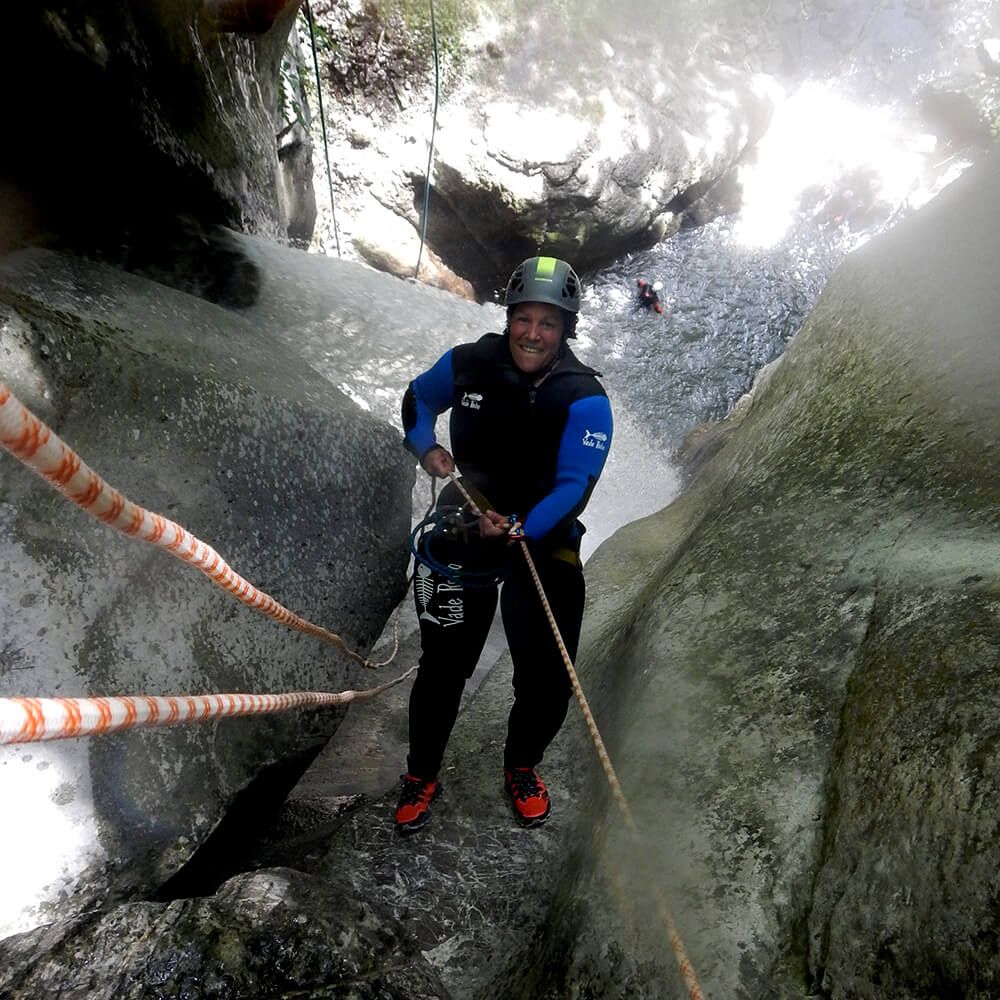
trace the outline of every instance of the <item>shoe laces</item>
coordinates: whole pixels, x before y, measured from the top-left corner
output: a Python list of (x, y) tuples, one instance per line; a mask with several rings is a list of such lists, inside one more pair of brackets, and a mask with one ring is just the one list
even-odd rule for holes
[(414, 805), (420, 802), (423, 797), (433, 788), (434, 782), (409, 776), (403, 776), (403, 785), (400, 797), (399, 805)]
[(511, 793), (514, 798), (523, 801), (542, 794), (542, 786), (537, 774), (533, 769), (511, 769), (510, 774)]

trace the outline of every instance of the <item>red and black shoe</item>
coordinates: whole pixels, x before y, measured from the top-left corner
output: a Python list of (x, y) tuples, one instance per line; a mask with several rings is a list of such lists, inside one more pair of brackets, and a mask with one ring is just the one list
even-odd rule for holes
[(406, 834), (419, 830), (430, 821), (432, 803), (441, 795), (442, 787), (438, 781), (418, 778), (409, 774), (401, 775), (402, 790), (395, 814), (395, 825), (398, 833)]
[(504, 768), (504, 788), (511, 798), (515, 815), (521, 825), (528, 827), (541, 825), (550, 816), (551, 804), (547, 789), (533, 768)]

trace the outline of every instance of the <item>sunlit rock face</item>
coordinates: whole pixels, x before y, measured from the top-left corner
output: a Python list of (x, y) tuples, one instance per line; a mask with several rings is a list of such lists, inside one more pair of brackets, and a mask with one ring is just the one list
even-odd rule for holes
[(438, 255), (427, 246), (421, 244), (416, 230), (396, 214), (380, 205), (371, 205), (358, 220), (359, 233), (354, 237), (354, 245), (363, 259), (375, 268), (400, 277), (416, 277), (419, 263), (419, 279), (422, 283), (444, 289), (469, 300), (475, 300), (475, 293), (471, 284), (443, 265)]
[[(174, 520), (217, 551), (235, 571), (291, 610), (339, 635), (363, 656), (404, 590), (413, 466), (396, 430), (362, 411), (301, 358), (293, 330), (268, 330), (217, 306), (111, 268), (34, 248), (0, 261), (0, 378), (104, 479), (134, 502)], [(0, 456), (0, 695), (59, 696), (337, 691), (373, 685), (386, 678), (364, 670), (336, 647), (281, 625), (240, 602), (168, 552), (120, 534), (80, 510), (5, 451)], [(0, 936), (104, 901), (156, 893), (181, 870), (225, 817), (217, 850), (236, 849), (272, 812), (340, 723), (344, 709), (325, 709), (4, 748), (0, 760), (0, 794), (17, 820), (3, 824), (4, 893), (0, 902)], [(297, 255), (272, 245), (271, 254)]]
[[(583, 272), (652, 245), (671, 232), (735, 212), (742, 236), (760, 245), (776, 242), (802, 213), (857, 232), (884, 222), (900, 204), (919, 205), (935, 177), (955, 169), (969, 146), (983, 147), (995, 99), (995, 78), (989, 67), (991, 24), (988, 0), (944, 0), (930, 4), (776, 0), (754, 3), (631, 0), (526, 8), (506, 3), (472, 6), (459, 27), (446, 14), (439, 24), (442, 61), (440, 88), (431, 69), (431, 40), (418, 40), (399, 18), (360, 32), (337, 2), (317, 11), (317, 19), (337, 41), (335, 54), (318, 47), (335, 88), (326, 107), (337, 210), (321, 206), (319, 240), (327, 252), (340, 251), (411, 275), (421, 231), (445, 264), (473, 284), (480, 299), (496, 298), (517, 259), (547, 249), (570, 258)], [(363, 60), (377, 63), (384, 44), (407, 53), (406, 69), (385, 60), (368, 75)], [(410, 233), (404, 241), (399, 225), (371, 226), (368, 219), (392, 212)], [(346, 87), (343, 65), (351, 59), (364, 86)], [(403, 248), (406, 267), (385, 250)]]
[[(486, 55), (465, 84), (449, 96), (441, 110), (426, 228), (428, 241), (443, 260), (483, 291), (508, 274), (511, 262), (543, 250), (568, 258), (580, 269), (605, 264), (629, 250), (654, 243), (685, 225), (700, 224), (739, 204), (732, 180), (735, 168), (763, 132), (772, 106), (752, 74), (708, 60), (697, 69), (670, 66), (666, 53), (637, 60), (630, 51), (606, 61), (599, 80), (563, 66), (553, 68), (549, 87), (520, 85), (519, 75), (530, 39), (518, 37), (496, 65)], [(371, 185), (375, 198), (415, 224), (422, 213), (426, 162), (420, 163), (418, 150), (390, 135), (375, 140), (389, 152), (385, 174)]]
[(610, 940), (604, 912), (616, 912), (613, 895), (595, 894), (591, 928), (582, 938), (571, 979), (602, 969), (606, 986), (642, 974), (646, 960), (665, 977), (678, 975), (647, 891), (657, 886), (675, 915), (684, 944), (708, 996), (755, 997), (815, 993), (833, 998), (992, 996), (1000, 990), (997, 950), (1000, 687), (1000, 444), (1000, 350), (995, 332), (1000, 296), (995, 278), (1000, 192), (995, 158), (972, 171), (910, 221), (851, 256), (827, 286), (816, 309), (733, 433), (682, 498), (662, 513), (621, 530), (590, 562), (590, 597), (608, 645), (590, 652), (600, 673), (617, 678), (612, 750), (644, 837), (636, 847), (607, 821), (603, 863), (620, 877), (637, 909), (638, 930), (624, 914)]
[[(716, 66), (711, 74), (686, 77), (665, 69), (624, 60), (609, 63), (609, 81), (598, 89), (555, 86), (551, 94), (525, 93), (512, 101), (493, 94), (477, 80), (478, 101), (466, 94), (452, 110), (439, 141), (435, 205), (440, 217), (462, 222), (460, 233), (446, 234), (432, 230), (445, 257), (458, 256), (460, 245), (469, 243), (498, 269), (543, 246), (584, 268), (616, 258), (629, 248), (652, 243), (678, 229), (689, 213), (700, 222), (714, 213), (694, 216), (694, 207), (726, 176), (762, 131), (767, 117), (767, 98), (754, 92), (749, 76)], [(628, 85), (634, 72), (644, 74), (638, 99)], [(509, 57), (515, 65), (521, 56), (515, 51)]]
[(22, 95), (6, 103), (3, 126), (18, 148), (0, 167), (19, 219), (0, 226), (0, 250), (28, 237), (55, 233), (110, 254), (126, 245), (136, 267), (144, 255), (153, 255), (176, 230), (179, 215), (205, 228), (215, 223), (285, 239), (289, 222), (280, 205), (275, 116), (278, 103), (278, 68), (298, 2), (204, 3), (189, 0), (142, 3), (107, 0), (84, 6), (27, 3), (9, 11), (3, 37), (0, 73), (5, 93)]

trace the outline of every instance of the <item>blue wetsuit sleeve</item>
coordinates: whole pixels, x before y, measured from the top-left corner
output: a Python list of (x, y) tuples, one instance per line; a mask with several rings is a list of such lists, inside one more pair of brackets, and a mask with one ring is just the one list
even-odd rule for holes
[(437, 444), (435, 432), (436, 417), (452, 405), (454, 383), (452, 359), (452, 353), (450, 349), (432, 367), (411, 382), (404, 396), (402, 407), (402, 419), (405, 446), (420, 459)]
[(576, 401), (570, 406), (558, 453), (554, 489), (527, 514), (524, 524), (525, 535), (531, 539), (541, 539), (565, 518), (579, 514), (589, 499), (590, 494), (602, 472), (612, 441), (613, 423), (610, 402), (605, 395), (593, 395)]

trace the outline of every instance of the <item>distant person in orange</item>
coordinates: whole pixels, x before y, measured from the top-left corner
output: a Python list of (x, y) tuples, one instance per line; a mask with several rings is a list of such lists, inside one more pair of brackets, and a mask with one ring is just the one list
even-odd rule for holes
[(663, 314), (664, 310), (663, 305), (660, 301), (658, 293), (662, 288), (662, 282), (657, 281), (650, 285), (644, 278), (639, 278), (637, 281), (639, 292), (639, 300), (640, 306), (652, 309), (659, 314)]

